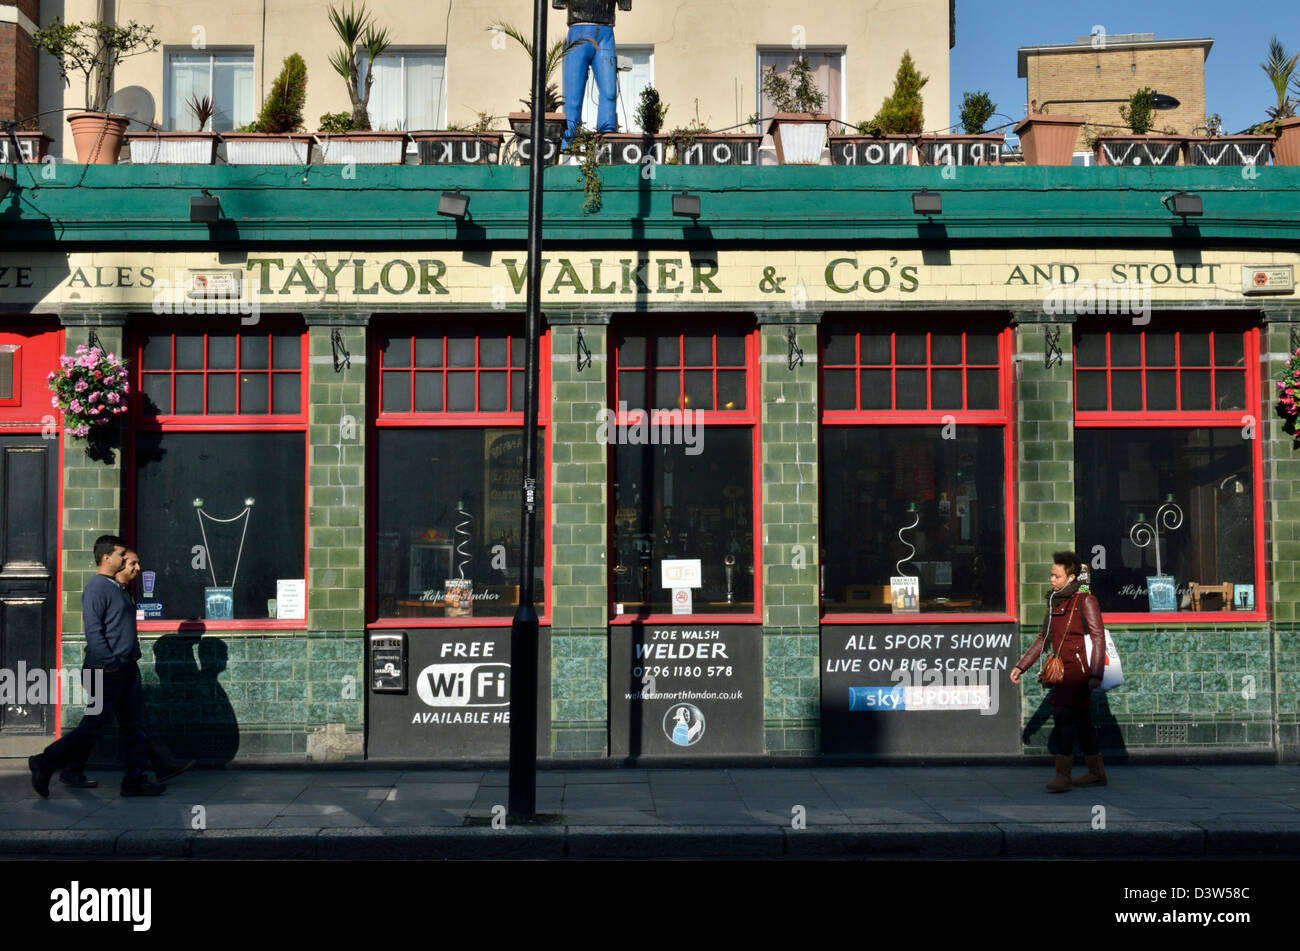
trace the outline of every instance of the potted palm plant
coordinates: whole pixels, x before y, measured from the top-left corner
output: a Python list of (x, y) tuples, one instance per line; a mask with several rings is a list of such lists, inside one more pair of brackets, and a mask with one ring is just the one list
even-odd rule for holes
[(1274, 141), (1273, 134), (1247, 133), (1222, 136), (1222, 121), (1218, 113), (1206, 117), (1204, 128), (1207, 135), (1203, 138), (1189, 138), (1186, 143), (1186, 164), (1211, 167), (1218, 166), (1240, 167), (1250, 165), (1258, 166), (1267, 165)]
[(1034, 99), (1030, 104), (1030, 111), (1026, 118), (1016, 125), (1014, 131), (1019, 138), (1025, 164), (1031, 166), (1071, 166), (1078, 136), (1085, 123), (1085, 117), (1072, 115), (1052, 115), (1037, 111), (1037, 103)]
[[(566, 38), (560, 38), (549, 43), (545, 56), (545, 86), (542, 105), (544, 112), (544, 162), (552, 165), (559, 159), (561, 143), (567, 126), (567, 118), (563, 111), (564, 101), (552, 77), (570, 47)], [(531, 88), (528, 97), (520, 101), (526, 111), (509, 113), (508, 120), (515, 135), (515, 147), (518, 160), (526, 162), (531, 154), (529, 143), (533, 106)], [(532, 41), (509, 23), (499, 22), (489, 27), (491, 31), (510, 37), (525, 51), (531, 64), (534, 54)]]
[[(377, 25), (364, 3), (359, 9), (353, 4), (345, 11), (332, 5), (328, 9), (329, 22), (343, 45), (330, 55), (330, 64), (345, 81), (351, 105), (351, 115), (346, 129), (337, 130), (334, 126), (323, 127), (318, 135), (318, 159), (325, 164), (400, 164), (404, 161), (407, 136), (403, 130), (373, 130), (368, 111), (369, 99), (374, 77), (374, 61), (389, 47), (391, 40), (388, 30)], [(367, 64), (364, 80), (360, 79), (360, 56), (358, 50), (366, 56)]]
[(192, 96), (186, 103), (186, 107), (199, 125), (196, 131), (167, 131), (153, 130), (145, 132), (127, 133), (126, 138), (132, 164), (214, 164), (218, 141), (217, 134), (206, 128), (215, 113), (215, 106), (211, 97)]
[(423, 130), (410, 133), (417, 146), (420, 165), (479, 164), (498, 164), (504, 133), (490, 129), (497, 118), (485, 112), (478, 112), (476, 122), (463, 124), (451, 123), (446, 130)]
[(105, 108), (113, 83), (116, 66), (123, 58), (156, 50), (160, 44), (152, 27), (130, 21), (124, 26), (95, 21), (64, 24), (57, 15), (50, 26), (36, 30), (32, 37), (33, 47), (56, 58), (65, 85), (71, 85), (70, 72), (83, 75), (85, 111), (70, 113), (67, 118), (71, 128), (79, 164), (117, 164), (128, 121), (127, 117), (107, 114)]
[(777, 111), (770, 121), (766, 131), (773, 136), (779, 163), (784, 164), (818, 164), (826, 147), (831, 116), (822, 112), (826, 102), (826, 94), (817, 87), (810, 65), (806, 58), (799, 56), (785, 75), (781, 74), (772, 66), (763, 71), (762, 90), (774, 104)]
[(832, 163), (839, 165), (901, 165), (912, 164), (915, 143), (923, 129), (923, 102), (921, 90), (928, 81), (916, 67), (909, 50), (905, 50), (901, 58), (892, 92), (882, 103), (873, 119), (858, 123), (856, 134), (831, 136)]
[(1155, 93), (1151, 88), (1142, 88), (1133, 93), (1127, 106), (1120, 106), (1121, 117), (1131, 130), (1132, 135), (1104, 133), (1098, 136), (1095, 151), (1096, 163), (1100, 165), (1135, 166), (1172, 166), (1178, 163), (1185, 138), (1174, 133), (1151, 133), (1154, 123)]
[(999, 165), (1005, 136), (985, 133), (985, 127), (997, 108), (986, 91), (963, 93), (960, 115), (963, 134), (933, 134), (920, 136), (920, 151), (922, 163), (929, 165)]
[(1271, 133), (1276, 136), (1273, 152), (1274, 162), (1279, 165), (1293, 166), (1300, 165), (1300, 117), (1296, 116), (1297, 100), (1288, 96), (1288, 83), (1300, 96), (1300, 78), (1292, 79), (1296, 71), (1300, 53), (1289, 55), (1275, 36), (1270, 39), (1268, 59), (1262, 65), (1277, 96), (1277, 105), (1266, 109), (1269, 119), (1254, 131)]
[(299, 54), (294, 53), (287, 56), (264, 102), (258, 119), (250, 125), (234, 132), (221, 133), (225, 146), (228, 164), (306, 165), (310, 163), (313, 135), (302, 132), (307, 76), (305, 63)]

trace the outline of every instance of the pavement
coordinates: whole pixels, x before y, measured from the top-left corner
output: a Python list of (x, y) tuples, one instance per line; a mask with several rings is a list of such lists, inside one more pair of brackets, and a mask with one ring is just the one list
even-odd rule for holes
[(538, 771), (537, 821), (517, 824), (506, 815), (508, 774), (503, 770), (340, 768), (194, 770), (174, 780), (162, 797), (125, 799), (119, 796), (120, 771), (89, 771), (102, 785), (94, 790), (74, 790), (53, 779), (49, 800), (35, 794), (24, 760), (0, 760), (0, 857), (260, 859), (546, 859), (661, 858), (796, 859), (837, 858), (1150, 858), (1176, 860), (1300, 857), (1300, 767), (1288, 765), (1120, 765), (1107, 768), (1110, 784), (1052, 795), (1043, 791), (1051, 769), (1038, 765), (784, 768), (547, 769)]

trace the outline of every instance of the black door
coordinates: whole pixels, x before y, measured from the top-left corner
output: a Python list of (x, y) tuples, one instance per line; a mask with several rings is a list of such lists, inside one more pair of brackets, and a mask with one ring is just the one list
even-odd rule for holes
[(54, 726), (53, 685), (45, 678), (50, 695), (46, 703), (16, 702), (30, 700), (27, 689), (34, 681), (20, 677), (20, 671), (51, 670), (55, 663), (56, 611), (55, 590), (58, 441), (34, 436), (0, 436), (0, 664), (8, 673), (15, 694), (0, 704), (0, 735), (50, 734)]

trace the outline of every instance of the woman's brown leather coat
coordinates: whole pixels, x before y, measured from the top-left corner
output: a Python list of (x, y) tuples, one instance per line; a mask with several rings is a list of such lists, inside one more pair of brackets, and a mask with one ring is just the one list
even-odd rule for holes
[[(1048, 633), (1054, 650), (1062, 659), (1064, 666), (1064, 681), (1056, 686), (1047, 699), (1053, 706), (1075, 706), (1088, 704), (1090, 696), (1089, 678), (1102, 678), (1105, 664), (1104, 626), (1097, 598), (1089, 593), (1078, 592), (1058, 602), (1049, 600), (1050, 623)], [(1043, 653), (1044, 637), (1040, 634), (1015, 666), (1026, 672)], [(1092, 662), (1089, 666), (1084, 641), (1085, 635), (1092, 638)]]

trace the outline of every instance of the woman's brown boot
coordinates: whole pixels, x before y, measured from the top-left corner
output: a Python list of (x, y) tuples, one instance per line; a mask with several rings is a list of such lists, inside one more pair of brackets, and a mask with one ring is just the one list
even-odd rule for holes
[(1079, 778), (1071, 780), (1074, 786), (1107, 786), (1107, 780), (1101, 754), (1085, 756), (1088, 772)]
[(1067, 791), (1072, 785), (1070, 772), (1073, 760), (1072, 756), (1066, 756), (1056, 755), (1055, 760), (1055, 774), (1046, 786), (1047, 791), (1055, 793)]

